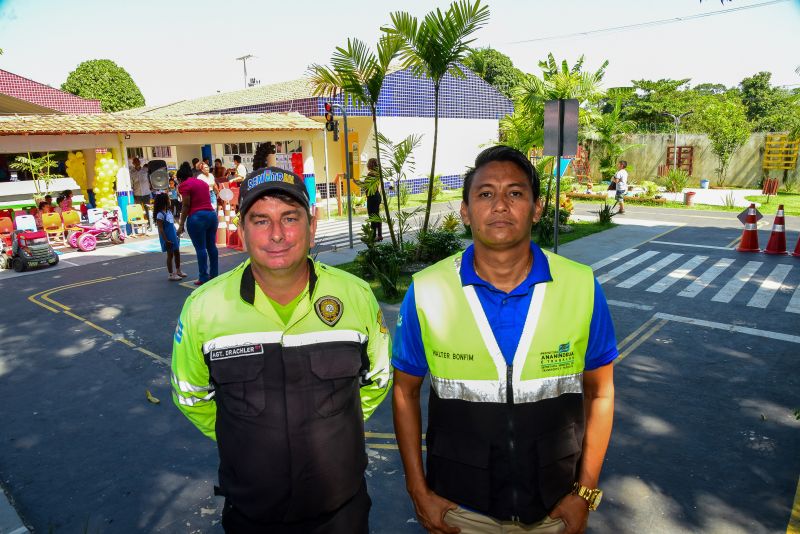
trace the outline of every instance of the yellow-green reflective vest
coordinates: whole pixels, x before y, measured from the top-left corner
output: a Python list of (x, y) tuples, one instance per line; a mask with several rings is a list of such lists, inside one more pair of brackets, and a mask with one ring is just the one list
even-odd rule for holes
[(503, 521), (511, 520), (529, 524), (539, 522), (572, 487), (577, 475), (584, 429), (582, 378), (594, 300), (594, 280), (589, 268), (545, 251), (553, 280), (536, 284), (512, 366), (506, 364), (473, 287), (460, 285), (461, 253), (414, 275), (414, 288), (421, 333), (431, 377), (431, 392), (428, 407), (426, 482), (434, 492), (461, 505)]

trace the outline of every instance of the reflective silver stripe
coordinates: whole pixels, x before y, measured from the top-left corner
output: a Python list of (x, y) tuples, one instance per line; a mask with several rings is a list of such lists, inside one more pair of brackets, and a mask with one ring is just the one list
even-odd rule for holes
[(173, 385), (173, 389), (177, 391), (188, 393), (200, 393), (209, 391), (213, 391), (214, 388), (210, 384), (206, 386), (198, 386), (185, 381), (179, 380), (173, 372), (171, 375), (171, 380)]
[(216, 392), (212, 391), (209, 394), (203, 397), (185, 397), (179, 394), (174, 395), (177, 397), (179, 404), (186, 406), (193, 406), (197, 404), (211, 402), (214, 398)]
[(352, 330), (330, 330), (328, 331), (322, 331), (305, 333), (301, 334), (287, 335), (283, 337), (282, 343), (284, 347), (295, 347), (322, 343), (345, 342), (366, 343), (369, 337), (364, 333)]
[(537, 402), (543, 400), (555, 398), (568, 393), (582, 393), (583, 377), (583, 372), (571, 375), (544, 378), (522, 381), (517, 381), (514, 385), (514, 389), (513, 394), (515, 403), (522, 403)]
[(755, 223), (749, 223), (745, 224), (745, 230), (757, 230), (757, 224)]
[(473, 402), (485, 402), (506, 403), (506, 391), (505, 380), (500, 381), (496, 380), (463, 380), (447, 379), (431, 375), (431, 383), (437, 395), (442, 399), (462, 400)]
[(785, 230), (785, 225), (776, 225), (778, 224), (774, 225), (772, 231), (775, 232), (784, 232)]
[(482, 307), (475, 290), (472, 285), (463, 286), (464, 293), (478, 327), (486, 348), (493, 360), (497, 370), (499, 382), (504, 390), (506, 386), (506, 370), (507, 364), (498, 345)]
[(211, 340), (204, 343), (202, 348), (204, 355), (212, 351), (245, 345), (266, 344), (279, 344), (284, 333), (280, 331), (262, 332), (245, 333), (223, 336)]
[(527, 359), (542, 310), (547, 284), (541, 283), (535, 285), (524, 326), (515, 354), (513, 361), (513, 375), (512, 385), (515, 391), (521, 380), (521, 375)]
[(784, 217), (784, 210), (782, 209), (778, 209), (776, 213), (776, 218), (779, 217)]

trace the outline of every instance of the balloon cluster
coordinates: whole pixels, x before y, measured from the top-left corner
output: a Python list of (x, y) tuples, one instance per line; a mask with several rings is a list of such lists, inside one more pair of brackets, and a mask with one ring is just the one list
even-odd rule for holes
[(66, 167), (67, 176), (73, 179), (77, 183), (81, 190), (84, 198), (88, 198), (87, 187), (87, 181), (86, 166), (84, 156), (82, 152), (78, 151), (76, 152), (69, 152), (67, 156)]
[(114, 183), (119, 166), (110, 152), (102, 155), (98, 154), (95, 164), (95, 184), (94, 189), (97, 207), (111, 209), (117, 206), (117, 201)]

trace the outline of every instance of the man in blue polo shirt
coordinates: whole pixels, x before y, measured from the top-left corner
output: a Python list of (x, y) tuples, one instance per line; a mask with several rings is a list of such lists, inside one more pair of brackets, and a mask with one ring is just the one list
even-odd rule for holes
[[(395, 386), (393, 400), (395, 428), (406, 475), (407, 487), (420, 522), (429, 532), (462, 534), (500, 532), (580, 533), (585, 531), (589, 510), (595, 510), (602, 497), (597, 483), (613, 425), (613, 361), (618, 355), (613, 325), (604, 295), (589, 268), (543, 250), (529, 240), (532, 226), (542, 214), (538, 174), (525, 156), (512, 148), (499, 146), (484, 150), (465, 177), (461, 216), (471, 227), (475, 243), (465, 251), (416, 274), (400, 309), (394, 347)], [(427, 438), (427, 473), (423, 472), (421, 446), (420, 388), (427, 373), (431, 376)]]

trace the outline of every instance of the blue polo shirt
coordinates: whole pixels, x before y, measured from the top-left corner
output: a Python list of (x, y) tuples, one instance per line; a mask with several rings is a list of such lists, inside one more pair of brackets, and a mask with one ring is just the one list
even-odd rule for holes
[[(534, 288), (537, 283), (552, 281), (548, 259), (537, 245), (531, 241), (533, 262), (530, 272), (524, 281), (509, 293), (499, 290), (479, 277), (473, 268), (474, 249), (472, 245), (463, 252), (460, 274), (462, 285), (473, 285), (498, 345), (507, 363), (511, 365), (523, 330)], [(394, 338), (392, 363), (395, 368), (413, 376), (423, 376), (429, 371), (423, 346), (413, 287), (413, 282), (408, 290), (401, 306)], [(590, 371), (612, 362), (618, 355), (614, 329), (608, 306), (600, 285), (595, 281), (594, 302), (584, 369)]]

